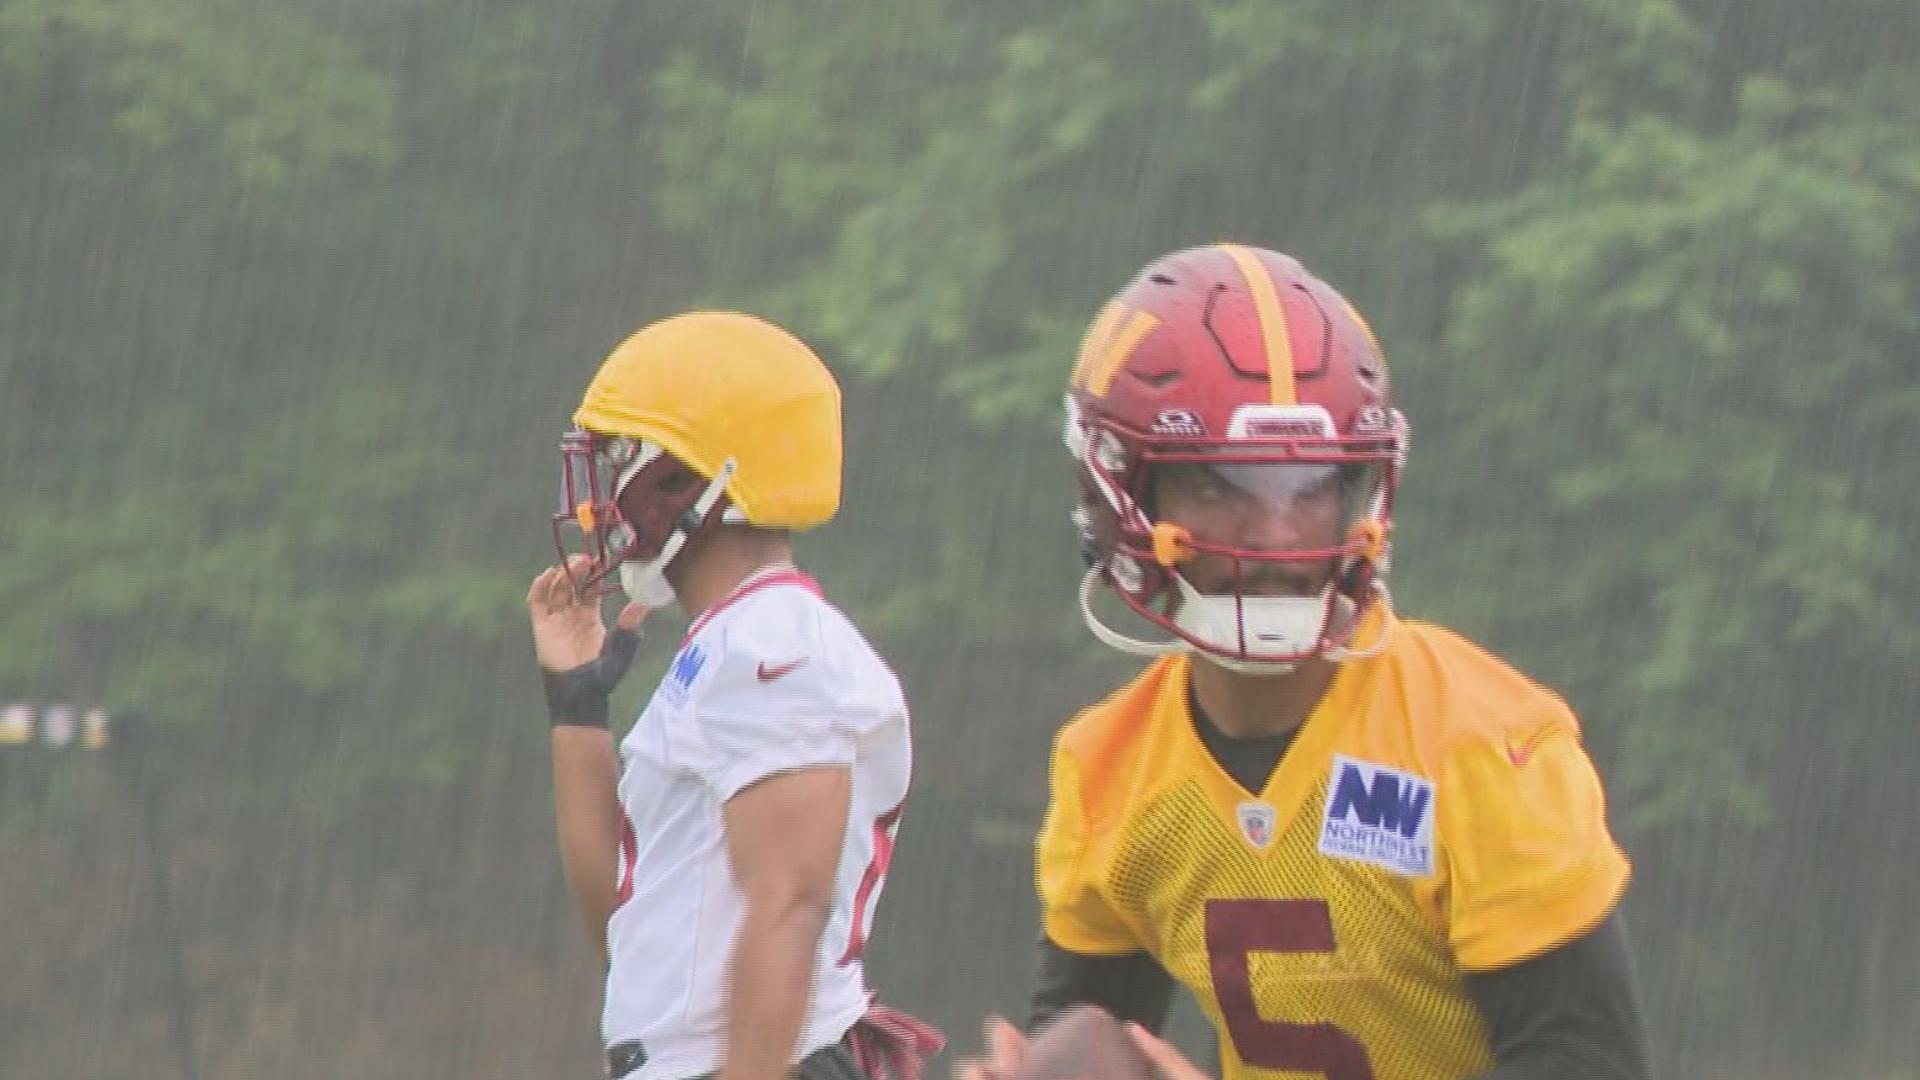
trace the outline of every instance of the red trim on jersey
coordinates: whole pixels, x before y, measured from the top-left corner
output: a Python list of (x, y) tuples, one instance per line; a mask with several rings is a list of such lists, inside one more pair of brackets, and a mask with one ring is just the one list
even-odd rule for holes
[(897, 826), (904, 808), (904, 801), (878, 817), (873, 826), (874, 853), (863, 874), (855, 896), (852, 913), (852, 925), (849, 943), (837, 966), (843, 967), (858, 959), (866, 943), (864, 921), (869, 915), (868, 906), (874, 892), (886, 875), (895, 847)]
[(704, 611), (696, 618), (687, 631), (681, 644), (682, 649), (721, 612), (745, 597), (766, 588), (782, 585), (795, 585), (806, 589), (818, 597), (825, 597), (817, 582), (809, 575), (797, 569), (789, 568), (769, 574), (751, 577), (722, 599)]
[(619, 848), (622, 865), (616, 890), (615, 910), (624, 905), (634, 894), (637, 856), (637, 836), (631, 820), (623, 809), (622, 814), (622, 829), (619, 841)]

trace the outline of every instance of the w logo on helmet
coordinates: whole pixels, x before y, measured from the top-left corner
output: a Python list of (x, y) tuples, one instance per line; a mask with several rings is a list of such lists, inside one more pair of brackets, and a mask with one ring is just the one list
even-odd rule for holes
[(1083, 342), (1070, 382), (1096, 396), (1105, 396), (1117, 373), (1140, 342), (1161, 321), (1154, 315), (1145, 311), (1131, 309), (1115, 300), (1107, 305), (1092, 324)]

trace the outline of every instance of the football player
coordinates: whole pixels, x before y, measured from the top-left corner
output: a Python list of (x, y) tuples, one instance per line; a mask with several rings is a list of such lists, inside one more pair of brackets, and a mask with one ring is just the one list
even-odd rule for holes
[(1606, 824), (1602, 789), (1566, 703), (1455, 632), (1395, 615), (1387, 589), (1391, 513), (1409, 442), (1379, 344), (1351, 304), (1294, 260), (1275, 251), (1225, 244), (1173, 253), (1146, 266), (1093, 321), (1067, 388), (1065, 437), (1080, 476), (1079, 522), (1089, 563), (1080, 602), (1089, 629), (1107, 645), (1154, 658), (1138, 678), (1072, 720), (1057, 736), (1036, 865), (1045, 934), (1029, 1030), (1069, 1003), (1090, 1002), (1157, 1032), (1176, 982), (1188, 987), (1216, 1027), (1228, 1080), (1311, 1077), (1339, 1080), (1643, 1078), (1649, 1066), (1628, 944), (1617, 911), (1630, 871)]
[[(842, 442), (839, 387), (807, 345), (773, 324), (741, 313), (689, 312), (645, 327), (614, 350), (592, 381), (563, 441), (565, 504), (553, 523), (563, 559), (535, 579), (527, 597), (549, 705), (559, 842), (571, 889), (608, 966), (602, 1024), (610, 1077), (671, 1080), (717, 1075), (727, 1080), (836, 1080), (909, 1075), (938, 1037), (910, 1018), (871, 1007), (860, 961), (889, 863), (911, 772), (908, 709), (896, 678), (855, 627), (793, 562), (791, 533), (826, 523), (839, 506)], [(645, 611), (676, 602), (694, 619), (664, 678), (616, 751), (607, 697), (630, 662)], [(602, 598), (615, 581), (628, 600), (610, 633), (602, 621)]]

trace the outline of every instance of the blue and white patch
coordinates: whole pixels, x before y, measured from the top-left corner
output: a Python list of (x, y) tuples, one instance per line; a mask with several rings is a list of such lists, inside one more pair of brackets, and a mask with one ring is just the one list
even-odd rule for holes
[(658, 691), (674, 705), (684, 703), (687, 698), (691, 685), (699, 676), (707, 661), (707, 653), (697, 644), (689, 644), (674, 659)]
[(1326, 855), (1365, 862), (1407, 877), (1428, 877), (1434, 873), (1434, 783), (1426, 777), (1361, 760), (1335, 754), (1328, 784), (1328, 796), (1317, 850)]

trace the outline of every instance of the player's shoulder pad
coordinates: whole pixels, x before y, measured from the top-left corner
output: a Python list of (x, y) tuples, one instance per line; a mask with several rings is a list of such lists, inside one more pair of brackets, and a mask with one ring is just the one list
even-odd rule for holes
[(1056, 779), (1077, 784), (1085, 801), (1084, 810), (1091, 816), (1098, 816), (1124, 785), (1115, 782), (1136, 772), (1133, 768), (1164, 733), (1154, 724), (1168, 693), (1184, 693), (1185, 658), (1169, 656), (1157, 660), (1134, 679), (1101, 701), (1080, 711), (1057, 734), (1054, 746)]
[(1081, 710), (1060, 729), (1055, 740), (1056, 750), (1069, 753), (1082, 760), (1122, 751), (1146, 732), (1163, 693), (1169, 689), (1169, 681), (1185, 670), (1172, 657), (1164, 657), (1154, 662), (1139, 675), (1100, 701)]
[(717, 668), (713, 686), (737, 690), (761, 686), (786, 690), (818, 683), (823, 669), (832, 665), (835, 659), (821, 616), (824, 606), (814, 594), (800, 588), (774, 588), (744, 597), (706, 633)]
[(897, 679), (847, 618), (813, 592), (799, 588), (775, 588), (742, 598), (725, 620), (712, 627), (717, 672), (702, 699), (712, 708), (736, 703), (743, 709), (758, 710), (752, 702), (769, 702), (788, 712), (857, 715), (898, 713), (905, 709)]
[(753, 651), (767, 649), (790, 649), (795, 645), (815, 644), (822, 635), (821, 616), (828, 606), (810, 590), (795, 586), (760, 589), (738, 599), (713, 627), (723, 644), (730, 650)]
[(1455, 752), (1463, 746), (1522, 747), (1558, 732), (1579, 739), (1579, 721), (1561, 695), (1535, 681), (1504, 660), (1454, 630), (1432, 624), (1405, 619), (1396, 631), (1406, 638), (1394, 652), (1401, 666), (1402, 685), (1412, 706), (1435, 730), (1444, 749)]

